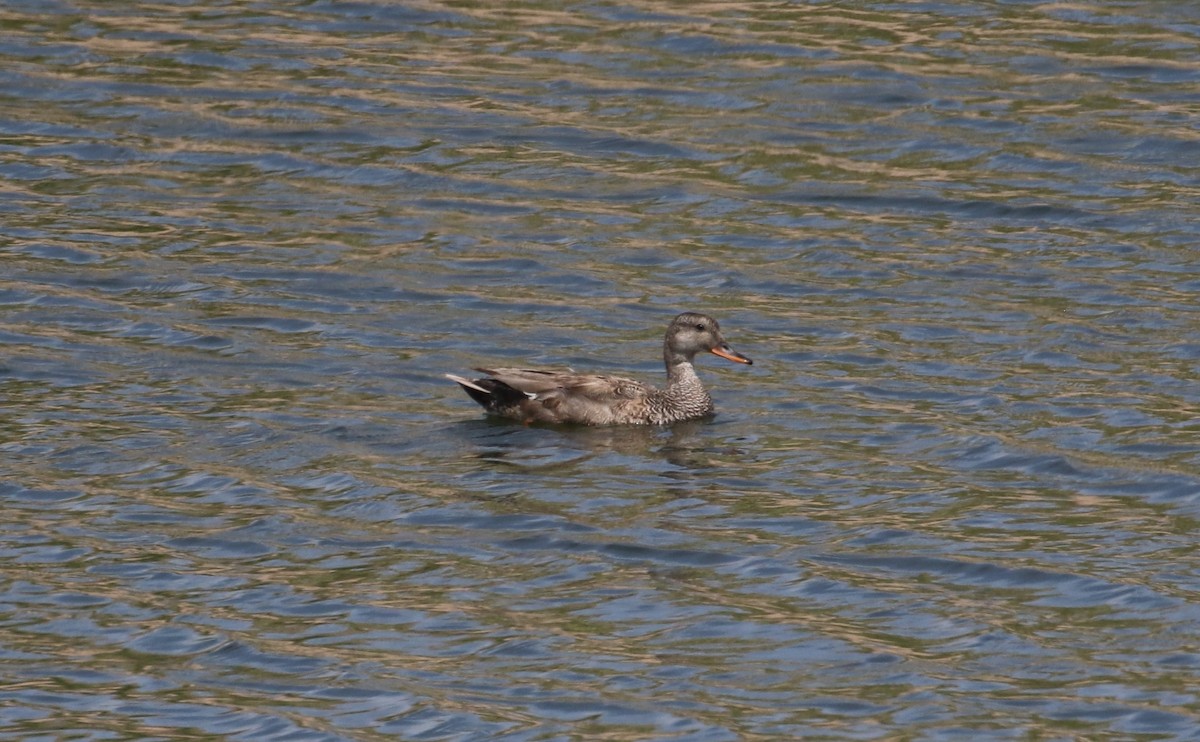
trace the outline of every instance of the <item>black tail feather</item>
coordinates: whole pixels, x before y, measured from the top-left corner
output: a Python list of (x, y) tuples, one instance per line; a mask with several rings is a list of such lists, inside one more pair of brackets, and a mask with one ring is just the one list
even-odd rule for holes
[(529, 398), (526, 394), (498, 380), (490, 378), (473, 380), (473, 384), (486, 391), (459, 384), (471, 398), (486, 409), (492, 410), (512, 405)]

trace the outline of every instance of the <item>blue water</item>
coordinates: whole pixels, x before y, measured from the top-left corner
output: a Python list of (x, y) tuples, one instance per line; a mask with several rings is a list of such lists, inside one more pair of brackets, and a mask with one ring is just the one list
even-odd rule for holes
[[(1200, 11), (1185, 2), (513, 5), (266, 2), (250, 3), (9, 2), (0, 12), (0, 506), (0, 734), (22, 739), (734, 739), (1193, 738), (1200, 735), (1200, 478), (1196, 230)], [(712, 313), (754, 367), (699, 361), (719, 416), (670, 428), (560, 429), (491, 421), (443, 375), (489, 364), (563, 365), (657, 381), (665, 323), (684, 308)]]

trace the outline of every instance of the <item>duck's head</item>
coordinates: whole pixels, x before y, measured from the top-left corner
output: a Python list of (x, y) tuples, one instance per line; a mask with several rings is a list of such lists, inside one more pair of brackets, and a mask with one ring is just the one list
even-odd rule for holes
[(683, 361), (691, 362), (697, 352), (709, 352), (731, 361), (749, 365), (753, 363), (751, 359), (733, 350), (725, 340), (715, 319), (703, 314), (691, 312), (686, 312), (676, 316), (666, 331), (664, 347), (668, 365)]

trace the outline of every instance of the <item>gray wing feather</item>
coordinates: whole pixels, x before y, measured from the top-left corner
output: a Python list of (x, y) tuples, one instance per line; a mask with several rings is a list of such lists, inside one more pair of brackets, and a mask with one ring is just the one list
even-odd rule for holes
[(520, 391), (542, 398), (559, 394), (578, 395), (594, 401), (610, 400), (614, 398), (632, 399), (647, 393), (649, 388), (638, 381), (621, 377), (575, 374), (569, 371), (553, 369), (479, 368), (478, 370)]

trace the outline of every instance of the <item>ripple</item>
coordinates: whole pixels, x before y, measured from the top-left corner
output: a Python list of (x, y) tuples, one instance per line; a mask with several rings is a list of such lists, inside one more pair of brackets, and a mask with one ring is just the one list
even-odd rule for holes
[(174, 626), (165, 626), (151, 631), (129, 642), (127, 646), (130, 650), (146, 654), (173, 656), (200, 654), (215, 650), (222, 644), (221, 638), (208, 636), (186, 627)]
[(193, 537), (189, 538), (171, 539), (165, 545), (187, 552), (195, 553), (207, 559), (238, 559), (260, 557), (271, 553), (271, 548), (255, 542), (226, 539)]

